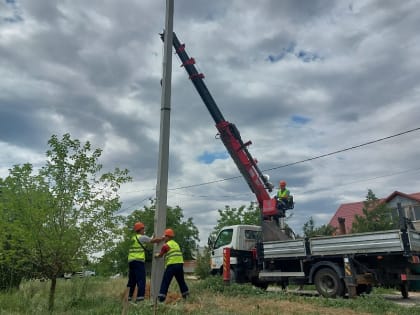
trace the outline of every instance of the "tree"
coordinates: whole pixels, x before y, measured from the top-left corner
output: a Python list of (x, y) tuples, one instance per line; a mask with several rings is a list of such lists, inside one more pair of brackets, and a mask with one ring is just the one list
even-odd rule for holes
[(227, 204), (223, 210), (219, 209), (217, 210), (219, 214), (219, 219), (217, 220), (217, 224), (213, 229), (210, 238), (214, 240), (218, 232), (225, 226), (242, 224), (257, 225), (260, 223), (261, 214), (260, 210), (255, 202), (251, 202), (247, 208), (244, 204), (238, 208), (232, 208)]
[(364, 205), (362, 211), (363, 215), (356, 215), (353, 222), (352, 227), (352, 233), (370, 232), (373, 231), (389, 230), (394, 228), (396, 224), (395, 220), (392, 216), (392, 209), (388, 207), (386, 203), (378, 199), (374, 193), (369, 189), (367, 194), (366, 199), (363, 203)]
[[(126, 218), (124, 227), (121, 231), (122, 239), (118, 240), (114, 247), (108, 249), (100, 261), (101, 267), (105, 270), (117, 270), (126, 273), (128, 268), (127, 261), (127, 257), (133, 231), (133, 226), (135, 222), (140, 221), (145, 224), (145, 234), (151, 237), (154, 233), (154, 221), (156, 206), (155, 200), (151, 200), (151, 205), (142, 207), (144, 209), (138, 209), (134, 211)], [(167, 211), (167, 227), (172, 228), (175, 232), (175, 241), (180, 245), (184, 259), (189, 260), (195, 258), (195, 253), (197, 250), (199, 239), (199, 232), (197, 228), (194, 224), (192, 218), (184, 219), (183, 210), (178, 206), (174, 207), (168, 206)], [(146, 244), (147, 251), (151, 252), (153, 247), (152, 244)], [(153, 258), (146, 253), (146, 262), (150, 262)]]
[[(223, 210), (219, 209), (217, 210), (219, 214), (219, 219), (217, 220), (217, 224), (213, 229), (209, 237), (210, 243), (214, 243), (218, 233), (223, 227), (231, 225), (260, 225), (261, 221), (261, 211), (256, 202), (251, 202), (247, 208), (244, 204), (238, 208), (232, 208), (227, 204)], [(285, 227), (286, 234), (290, 236), (294, 233), (290, 227), (289, 227), (286, 222)], [(292, 217), (291, 213), (286, 219)]]
[(28, 208), (28, 201), (35, 201), (36, 195), (36, 189), (29, 183), (32, 182), (25, 177), (32, 172), (32, 167), (28, 164), (21, 167), (15, 166), (13, 170), (8, 171), (26, 179), (20, 181), (11, 177), (4, 179), (0, 179), (0, 238), (1, 242), (0, 247), (0, 289), (5, 290), (9, 290), (13, 288), (18, 288), (21, 281), (28, 273), (31, 265), (31, 261), (28, 254), (28, 249), (24, 240), (24, 236), (25, 230), (18, 223), (22, 221), (21, 213), (23, 209)]
[(102, 167), (98, 162), (102, 152), (100, 149), (92, 149), (89, 142), (81, 144), (79, 140), (73, 140), (69, 134), (65, 134), (60, 141), (54, 134), (48, 142), (50, 149), (46, 152), (47, 160), (46, 165), (40, 169), (37, 176), (32, 175), (32, 167), (29, 163), (21, 167), (15, 166), (6, 181), (6, 186), (9, 190), (7, 205), (11, 215), (14, 229), (11, 233), (21, 241), (36, 273), (51, 280), (49, 300), (49, 310), (53, 310), (56, 280), (60, 275), (85, 261), (90, 254), (106, 249), (108, 245), (113, 243), (120, 220), (114, 214), (121, 206), (118, 193), (121, 184), (131, 180), (128, 174), (128, 170), (121, 170), (117, 168), (114, 171), (100, 174)]
[(325, 224), (321, 226), (317, 227), (315, 227), (315, 222), (312, 216), (310, 218), (303, 226), (304, 237), (311, 238), (309, 237), (320, 236), (328, 236), (333, 235), (334, 231), (337, 229), (328, 224)]
[[(47, 186), (40, 176), (36, 176), (32, 175), (33, 167), (29, 164), (25, 164), (21, 166), (17, 165), (10, 169), (8, 177), (0, 182), (1, 197), (1, 221), (3, 225), (1, 229), (4, 234), (2, 247), (1, 266), (7, 270), (2, 279), (2, 287), (6, 288), (11, 287), (18, 287), (21, 280), (25, 277), (35, 277), (39, 275), (34, 267), (34, 260), (32, 256), (34, 249), (39, 243), (35, 244), (32, 239), (27, 239), (30, 234), (39, 233), (44, 221), (40, 219), (44, 217), (49, 205), (46, 201), (51, 197)], [(13, 277), (9, 281), (6, 277)]]

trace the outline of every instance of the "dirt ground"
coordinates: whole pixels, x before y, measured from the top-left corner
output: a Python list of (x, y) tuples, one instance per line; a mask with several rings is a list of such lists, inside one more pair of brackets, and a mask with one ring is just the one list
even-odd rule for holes
[[(399, 291), (395, 291), (394, 293), (390, 294), (385, 294), (383, 295), (385, 299), (395, 303), (399, 305), (411, 307), (412, 306), (420, 306), (420, 292), (416, 292), (410, 290), (408, 299), (404, 299)], [(294, 293), (302, 295), (312, 296), (316, 296), (320, 295), (315, 291), (309, 290), (305, 290), (301, 291), (291, 291), (289, 292)], [(279, 288), (273, 288), (275, 290)], [(269, 291), (271, 288), (270, 286)]]
[(420, 292), (409, 292), (409, 296), (408, 299), (403, 299), (400, 292), (396, 292), (393, 294), (386, 294), (384, 295), (385, 299), (386, 299), (400, 305), (407, 306), (420, 306)]

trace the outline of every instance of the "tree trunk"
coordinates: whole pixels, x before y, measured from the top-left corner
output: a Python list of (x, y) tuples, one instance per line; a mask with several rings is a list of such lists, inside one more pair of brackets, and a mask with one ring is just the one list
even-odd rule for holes
[(57, 279), (55, 277), (51, 279), (51, 285), (49, 294), (48, 309), (51, 313), (54, 307), (55, 292)]

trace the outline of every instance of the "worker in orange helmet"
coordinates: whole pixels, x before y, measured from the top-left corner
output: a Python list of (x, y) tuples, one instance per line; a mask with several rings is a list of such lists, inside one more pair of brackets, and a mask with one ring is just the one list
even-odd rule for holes
[(174, 276), (178, 284), (183, 298), (186, 299), (189, 294), (189, 290), (184, 278), (184, 274), (183, 265), (184, 261), (180, 247), (173, 239), (175, 235), (174, 231), (169, 228), (165, 230), (164, 235), (165, 244), (162, 247), (160, 253), (156, 254), (155, 257), (158, 258), (165, 256), (165, 269), (160, 288), (159, 292), (158, 297), (159, 302), (164, 302), (171, 282)]
[(286, 182), (283, 180), (282, 179), (279, 183), (279, 188), (277, 192), (276, 198), (278, 202), (277, 207), (280, 210), (286, 210), (288, 206), (287, 206), (290, 195), (290, 191), (286, 188)]
[[(136, 303), (144, 300), (146, 283), (146, 272), (145, 268), (146, 252), (144, 244), (151, 243), (157, 243), (163, 240), (163, 238), (159, 237), (156, 238), (147, 236), (145, 234), (145, 227), (144, 223), (140, 222), (136, 222), (133, 227), (135, 234), (131, 237), (130, 242), (131, 240), (128, 257), (128, 262), (129, 270), (127, 287), (129, 288), (128, 297), (128, 302)], [(136, 300), (132, 302), (133, 296), (136, 284), (138, 288)]]

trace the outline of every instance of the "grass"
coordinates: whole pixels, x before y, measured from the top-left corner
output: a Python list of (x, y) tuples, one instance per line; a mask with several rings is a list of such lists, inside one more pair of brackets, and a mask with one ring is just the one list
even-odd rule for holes
[[(50, 314), (71, 315), (137, 314), (149, 315), (156, 314), (199, 314), (218, 315), (222, 314), (231, 315), (269, 314), (308, 315), (322, 314), (331, 315), (354, 315), (358, 314), (405, 315), (420, 314), (420, 306), (413, 307), (399, 306), (392, 302), (385, 300), (381, 294), (375, 292), (368, 296), (355, 299), (328, 299), (317, 297), (304, 297), (280, 291), (272, 292), (266, 292), (248, 285), (235, 285), (225, 286), (219, 277), (211, 277), (202, 281), (192, 280), (187, 280), (191, 294), (190, 298), (185, 302), (181, 300), (175, 280), (171, 285), (168, 303), (156, 305), (156, 310), (149, 299), (136, 306), (130, 306), (124, 314), (122, 299), (125, 290), (126, 278), (108, 279), (97, 277), (90, 278), (65, 280), (60, 278), (57, 285), (54, 311)], [(20, 289), (12, 292), (0, 293), (0, 315), (40, 315), (49, 314), (47, 310), (48, 295), (50, 282), (26, 282), (21, 285)]]

